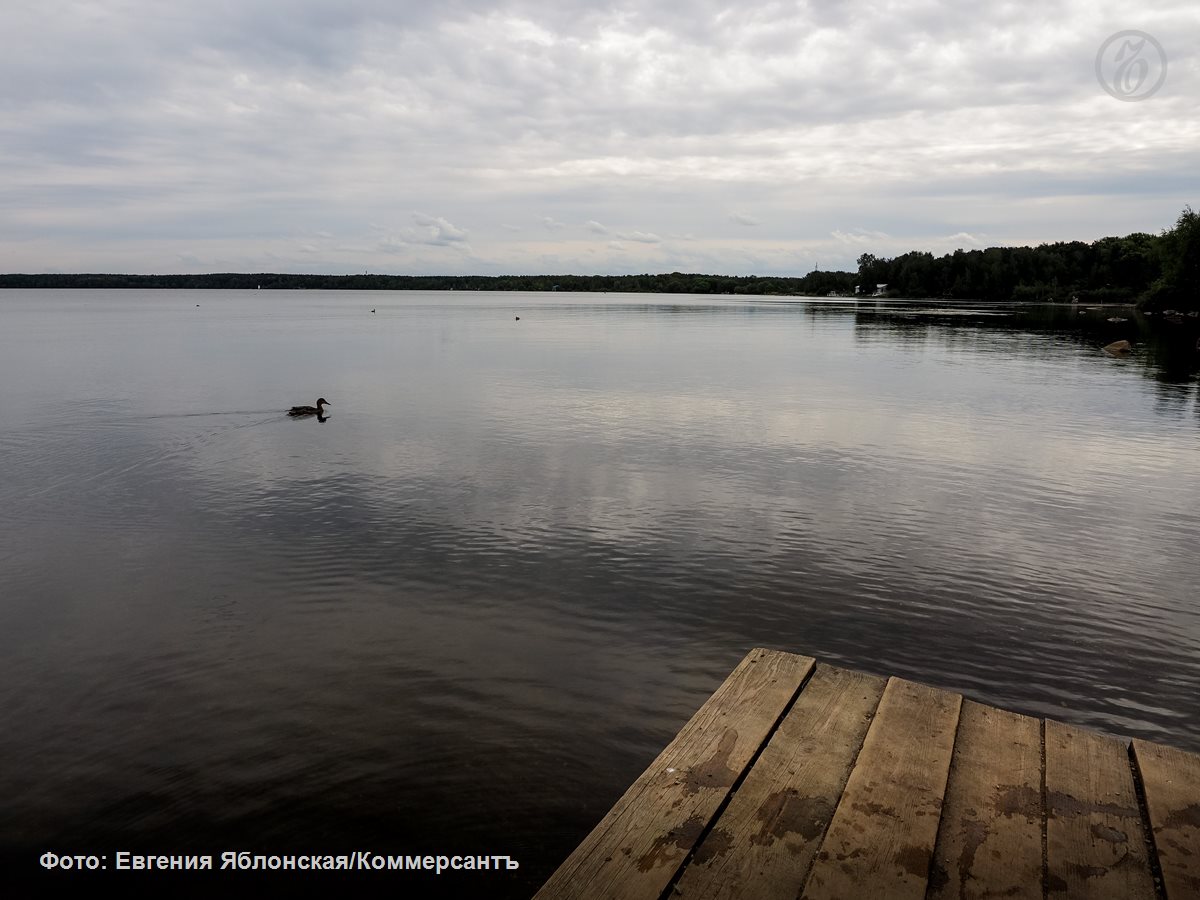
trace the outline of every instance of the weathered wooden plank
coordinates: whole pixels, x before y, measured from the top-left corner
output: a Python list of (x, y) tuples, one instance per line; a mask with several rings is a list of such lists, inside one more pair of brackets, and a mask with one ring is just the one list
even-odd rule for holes
[(1043, 822), (1041, 721), (964, 700), (950, 770), (928, 894), (930, 900), (980, 900), (1003, 897), (1018, 900), (1042, 900), (1042, 828)]
[(1046, 882), (1048, 898), (1067, 896), (1076, 900), (1153, 900), (1155, 891), (1147, 853), (1144, 826), (1138, 804), (1126, 745), (1115, 739), (1048, 720), (1045, 724), (1045, 781), (1047, 816), (1047, 857)]
[(814, 665), (812, 658), (759, 649), (751, 652), (535, 896), (541, 900), (568, 898), (658, 898), (709, 825), (737, 779), (771, 733)]
[(1138, 769), (1144, 788), (1146, 804), (1167, 900), (1200, 897), (1200, 756), (1176, 749), (1135, 739), (1133, 748)]
[(961, 696), (892, 677), (888, 684), (802, 894), (813, 900), (853, 900), (870, 897), (885, 897), (889, 900), (920, 900), (925, 896), (961, 703)]
[(687, 900), (742, 897), (794, 899), (799, 894), (842, 793), (886, 684), (881, 678), (818, 663), (809, 682), (701, 846), (678, 883), (678, 894)]

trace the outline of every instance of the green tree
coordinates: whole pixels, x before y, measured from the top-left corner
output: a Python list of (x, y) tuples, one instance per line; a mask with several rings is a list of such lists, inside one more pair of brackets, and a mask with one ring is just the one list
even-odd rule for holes
[(1188, 206), (1181, 213), (1174, 228), (1165, 231), (1157, 245), (1162, 274), (1151, 287), (1147, 297), (1147, 305), (1159, 308), (1172, 307), (1183, 309), (1200, 309), (1200, 216)]

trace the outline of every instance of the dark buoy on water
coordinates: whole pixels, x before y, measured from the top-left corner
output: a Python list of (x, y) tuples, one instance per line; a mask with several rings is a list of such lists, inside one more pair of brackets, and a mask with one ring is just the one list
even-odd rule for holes
[(520, 317), (518, 315), (516, 318), (515, 316), (515, 321), (520, 321)]
[(376, 309), (373, 308), (371, 311), (373, 314), (376, 313)]

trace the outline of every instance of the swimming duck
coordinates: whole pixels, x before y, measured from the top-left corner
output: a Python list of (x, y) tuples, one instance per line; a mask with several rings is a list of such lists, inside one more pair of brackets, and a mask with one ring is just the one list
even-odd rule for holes
[(295, 406), (291, 408), (287, 414), (290, 416), (305, 416), (314, 415), (321, 416), (325, 413), (323, 407), (326, 405), (333, 405), (323, 397), (318, 399), (316, 406)]

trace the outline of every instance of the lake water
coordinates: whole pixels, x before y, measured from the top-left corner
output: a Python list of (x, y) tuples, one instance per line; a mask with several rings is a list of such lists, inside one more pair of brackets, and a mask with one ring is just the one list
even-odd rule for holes
[[(518, 873), (465, 875), (453, 884), (475, 896), (527, 896), (574, 846), (752, 646), (778, 647), (876, 673), (903, 675), (1019, 711), (1200, 750), (1200, 416), (1194, 324), (1107, 323), (1113, 311), (628, 295), (163, 291), (0, 292), (0, 713), (0, 844), (13, 877), (38, 877), (37, 853), (187, 852), (497, 853), (520, 860)], [(283, 409), (329, 398), (329, 420), (288, 420)], [(388, 882), (420, 894), (451, 877), (408, 873)], [(1122, 336), (1136, 341), (1134, 355), (1116, 360), (1098, 348)], [(209, 889), (233, 889), (240, 875), (213, 872)], [(340, 872), (326, 882), (353, 890), (364, 876)], [(71, 874), (76, 887), (106, 877)]]

